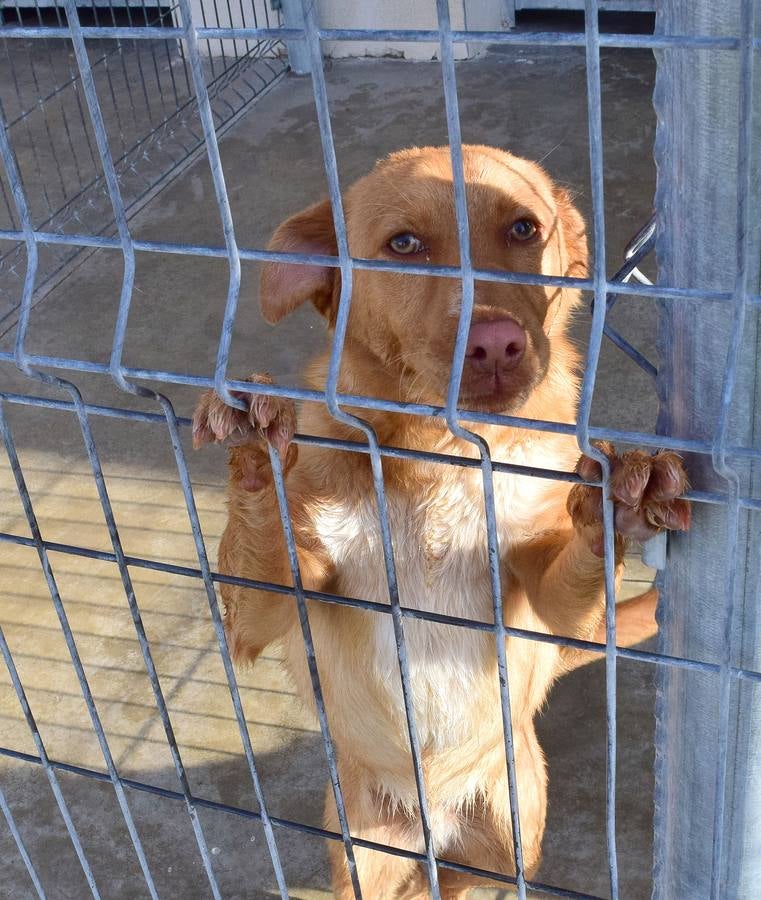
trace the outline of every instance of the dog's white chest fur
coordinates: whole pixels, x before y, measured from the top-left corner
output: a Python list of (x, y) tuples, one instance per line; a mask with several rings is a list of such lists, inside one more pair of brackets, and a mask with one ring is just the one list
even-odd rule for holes
[[(386, 496), (400, 601), (402, 606), (488, 622), (494, 621), (483, 498), (480, 488), (480, 472), (472, 472), (418, 498), (391, 492)], [(486, 677), (494, 657), (494, 639), (489, 633), (404, 617), (404, 627), (418, 731), (422, 745), (445, 749), (473, 731), (471, 698), (476, 694), (476, 682)], [(340, 591), (349, 596), (381, 603), (390, 601), (378, 515), (374, 498), (365, 497), (354, 502), (344, 501), (322, 508), (315, 526), (337, 570)], [(500, 543), (503, 548), (535, 515), (540, 502), (542, 485), (535, 479), (501, 476), (495, 479), (495, 495)], [(390, 615), (374, 614), (372, 665), (376, 682), (385, 686), (399, 718), (403, 713), (396, 642)]]

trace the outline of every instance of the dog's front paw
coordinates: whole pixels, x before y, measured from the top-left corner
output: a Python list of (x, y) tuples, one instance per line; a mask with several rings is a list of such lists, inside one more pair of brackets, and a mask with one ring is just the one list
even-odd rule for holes
[[(196, 449), (206, 443), (220, 443), (230, 447), (261, 441), (272, 444), (279, 452), (284, 453), (296, 431), (296, 415), (294, 403), (291, 399), (258, 394), (250, 394), (240, 391), (231, 391), (231, 395), (247, 404), (248, 410), (242, 410), (229, 406), (213, 391), (207, 391), (201, 396), (194, 412), (192, 424), (193, 444)], [(260, 384), (273, 384), (271, 377), (265, 374), (254, 374), (243, 380)]]
[[(617, 545), (621, 546), (626, 539), (645, 541), (662, 530), (686, 530), (690, 527), (691, 510), (690, 503), (680, 497), (688, 487), (688, 480), (681, 458), (673, 452), (663, 451), (651, 455), (639, 450), (625, 452), (619, 456), (611, 444), (605, 442), (598, 445), (611, 462), (610, 489), (611, 498), (614, 502)], [(568, 494), (567, 508), (575, 527), (588, 536), (594, 553), (603, 556), (602, 509), (602, 493), (600, 489), (583, 485), (575, 485)], [(587, 456), (582, 456), (576, 467), (577, 473), (587, 480), (601, 479), (602, 472), (599, 463)]]

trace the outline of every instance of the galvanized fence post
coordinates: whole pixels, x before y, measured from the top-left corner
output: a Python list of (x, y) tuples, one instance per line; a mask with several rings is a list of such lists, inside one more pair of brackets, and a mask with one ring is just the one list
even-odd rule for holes
[[(286, 40), (286, 45), (289, 65), (295, 75), (310, 74), (312, 70), (309, 48), (305, 40)], [(283, 18), (283, 23), (286, 28), (304, 29), (305, 25), (304, 15), (301, 0), (279, 0)]]
[(697, 455), (688, 461), (694, 487), (723, 490), (729, 498), (726, 506), (695, 505), (693, 530), (672, 541), (659, 612), (662, 652), (720, 664), (716, 677), (660, 666), (656, 758), (655, 897), (734, 900), (757, 898), (761, 867), (761, 832), (751, 821), (761, 807), (761, 691), (737, 676), (736, 667), (758, 667), (761, 654), (759, 515), (737, 504), (738, 493), (757, 495), (761, 484), (758, 463), (732, 453), (732, 446), (758, 447), (761, 427), (760, 309), (747, 298), (759, 289), (761, 173), (757, 162), (761, 143), (761, 118), (758, 113), (761, 66), (754, 59), (754, 38), (760, 34), (761, 1), (670, 0), (659, 11), (658, 30), (661, 34), (739, 37), (739, 48), (727, 51), (659, 50), (656, 88), (659, 237), (657, 243), (660, 282), (665, 285), (731, 292), (730, 303), (662, 299), (659, 312), (661, 434), (712, 441), (713, 457)]

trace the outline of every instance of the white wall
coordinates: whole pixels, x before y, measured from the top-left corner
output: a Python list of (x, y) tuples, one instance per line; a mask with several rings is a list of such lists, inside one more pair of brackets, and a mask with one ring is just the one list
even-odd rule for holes
[[(372, 29), (437, 29), (437, 21), (435, 0), (316, 0), (321, 28)], [(356, 57), (391, 57), (415, 60), (430, 60), (439, 56), (439, 42), (412, 43), (408, 42), (347, 41), (327, 41), (322, 43), (325, 55), (335, 58)], [(504, 26), (505, 0), (449, 0), (452, 29), (487, 30), (501, 30)], [(203, 25), (203, 11), (210, 28), (218, 25), (212, 0), (190, 0), (194, 24)], [(239, 4), (231, 3), (229, 14), (225, 3), (217, 3), (221, 27), (234, 27), (243, 25)], [(455, 45), (455, 58), (479, 55), (484, 45), (475, 44), (463, 45)], [(223, 46), (226, 54), (233, 54), (233, 41), (211, 41), (209, 48), (213, 55), (219, 55)], [(259, 12), (263, 4), (269, 5), (269, 0), (253, 0)], [(277, 19), (276, 14), (270, 11), (270, 20), (274, 25)], [(207, 53), (207, 44), (205, 40), (201, 44), (201, 51)], [(239, 41), (238, 52), (246, 52), (243, 43)], [(300, 8), (300, 0), (294, 0), (294, 7)], [(260, 22), (264, 23), (264, 16), (259, 14)]]
[[(318, 0), (321, 28), (437, 29), (437, 21), (435, 0)], [(389, 56), (417, 60), (427, 60), (438, 58), (439, 50), (438, 42), (426, 43), (360, 41), (356, 42), (325, 42), (325, 54), (334, 57), (378, 57)], [(503, 30), (506, 10), (504, 0), (449, 0), (452, 29), (489, 30)], [(456, 58), (478, 55), (483, 49), (483, 45), (475, 44), (466, 45), (455, 45)]]
[[(255, 8), (259, 27), (267, 27), (267, 16), (269, 19), (269, 27), (279, 28), (278, 13), (271, 9), (269, 0), (247, 0), (242, 4), (236, 0), (228, 3), (218, 0), (215, 7), (213, 0), (190, 0), (191, 13), (193, 22), (196, 27), (210, 27), (231, 28), (254, 27), (253, 10)], [(229, 64), (235, 59), (236, 53), (241, 56), (247, 52), (246, 40), (216, 40), (208, 41), (202, 38), (199, 42), (199, 51), (205, 55), (219, 56), (226, 55)], [(175, 9), (174, 16), (176, 25), (181, 25), (180, 12)]]

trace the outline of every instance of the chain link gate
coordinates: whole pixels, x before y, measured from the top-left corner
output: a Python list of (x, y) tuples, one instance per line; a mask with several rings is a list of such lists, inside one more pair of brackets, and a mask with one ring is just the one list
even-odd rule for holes
[[(91, 893), (102, 894), (59, 781), (60, 771), (111, 783), (150, 896), (159, 896), (130, 800), (136, 791), (184, 802), (212, 897), (223, 896), (199, 810), (206, 809), (261, 822), (280, 897), (289, 897), (279, 844), (280, 833), (301, 832), (343, 842), (357, 897), (361, 896), (354, 863), (355, 845), (415, 858), (426, 866), (432, 897), (439, 897), (438, 868), (485, 873), (435, 856), (410, 690), (404, 624), (410, 618), (485, 631), (493, 636), (497, 651), (517, 876), (488, 873), (525, 897), (528, 891), (563, 897), (592, 897), (561, 886), (527, 881), (523, 870), (505, 643), (507, 637), (558, 644), (605, 655), (607, 725), (606, 818), (610, 897), (620, 897), (616, 840), (616, 663), (619, 658), (718, 678), (726, 694), (733, 684), (761, 682), (761, 671), (737, 663), (729, 638), (721, 661), (616, 646), (612, 502), (605, 502), (606, 584), (606, 645), (504, 626), (493, 476), (503, 471), (580, 483), (575, 473), (530, 469), (492, 460), (486, 443), (466, 428), (469, 421), (575, 435), (581, 452), (601, 458), (591, 441), (605, 440), (708, 456), (725, 484), (714, 490), (700, 486), (684, 495), (694, 502), (728, 509), (727, 589), (722, 615), (731, 625), (739, 554), (737, 531), (741, 511), (758, 514), (761, 500), (733, 474), (732, 463), (758, 461), (758, 447), (732, 444), (729, 420), (745, 319), (757, 313), (761, 298), (749, 282), (751, 169), (753, 65), (760, 42), (754, 35), (754, 1), (744, 0), (741, 30), (731, 36), (600, 34), (596, 0), (587, 0), (584, 33), (492, 32), (453, 29), (446, 0), (437, 0), (435, 30), (368, 30), (320, 28), (313, 3), (303, 2), (303, 21), (294, 27), (198, 23), (188, 0), (172, 8), (173, 24), (160, 23), (84, 24), (74, 0), (66, 0), (52, 25), (6, 21), (0, 34), (7, 42), (65, 43), (73, 48), (77, 101), (92, 137), (92, 160), (100, 165), (99, 197), (105, 188), (117, 234), (104, 234), (99, 220), (62, 213), (75, 230), (60, 231), (60, 201), (45, 195), (45, 209), (33, 208), (28, 175), (21, 171), (13, 144), (32, 107), (10, 116), (3, 110), (0, 147), (5, 173), (3, 196), (13, 221), (0, 235), (17, 256), (8, 269), (24, 271), (14, 349), (0, 352), (0, 363), (17, 366), (29, 380), (29, 393), (0, 393), (0, 428), (31, 536), (2, 532), (1, 539), (36, 551), (103, 757), (104, 771), (50, 759), (7, 641), (0, 631), (0, 647), (36, 748), (36, 755), (2, 746), (0, 754), (43, 768)], [(352, 272), (358, 269), (403, 269), (392, 264), (350, 257), (320, 42), (357, 40), (433, 42), (439, 46), (460, 244), (461, 267), (404, 265), (405, 273), (462, 279), (462, 305), (446, 406), (436, 407), (339, 394), (338, 377), (351, 302)], [(220, 129), (245, 106), (245, 99), (226, 119), (214, 110), (213, 79), (200, 45), (206, 40), (273, 48), (283, 41), (301, 43), (311, 76), (339, 254), (328, 263), (341, 271), (342, 288), (325, 393), (232, 380), (227, 371), (241, 285), (241, 262), (277, 260), (302, 265), (327, 263), (321, 256), (277, 253), (239, 246), (218, 144)], [(212, 571), (181, 439), (189, 423), (159, 389), (172, 384), (215, 389), (231, 406), (240, 405), (231, 391), (272, 395), (325, 404), (334, 418), (363, 431), (366, 444), (297, 434), (296, 441), (370, 455), (388, 579), (389, 605), (306, 590), (301, 583), (279, 456), (270, 454), (295, 586), (261, 583)], [(600, 47), (735, 53), (740, 62), (737, 237), (739, 266), (734, 290), (628, 281), (641, 259), (652, 248), (653, 226), (636, 242), (622, 271), (607, 278), (600, 64)], [(586, 56), (589, 153), (592, 181), (594, 262), (588, 279), (476, 270), (471, 263), (454, 49), (458, 43), (584, 47)], [(370, 610), (392, 616), (426, 851), (414, 853), (356, 838), (349, 832), (310, 629), (306, 600)], [(341, 828), (336, 833), (270, 814), (225, 637), (215, 588), (223, 581), (296, 598), (325, 752)], [(104, 85), (98, 86), (88, 43), (99, 39), (174, 47), (187, 80), (184, 100), (197, 114), (224, 237), (224, 247), (134, 238), (128, 216), (143, 194), (126, 189), (123, 169), (135, 147), (115, 146), (103, 117)], [(592, 325), (576, 427), (457, 409), (476, 280), (579, 288), (593, 295)], [(733, 336), (722, 375), (720, 417), (704, 438), (597, 428), (589, 422), (604, 334), (652, 376), (656, 368), (605, 320), (617, 297), (640, 296), (661, 302), (708, 301), (724, 305), (734, 320)], [(191, 789), (133, 583), (133, 569), (148, 569), (202, 581), (259, 811), (203, 798)], [(404, 607), (399, 597), (382, 472), (382, 457), (413, 458), (480, 469), (483, 477), (494, 614), (491, 624)], [(50, 559), (51, 552), (104, 561), (118, 571), (175, 770), (179, 791), (121, 775), (88, 681)], [(219, 259), (228, 266), (228, 292), (213, 378), (124, 365), (137, 253), (156, 253)], [(126, 554), (92, 427), (92, 417), (116, 417), (167, 428), (197, 556), (197, 565), (185, 566)], [(76, 417), (112, 546), (110, 551), (43, 539), (4, 408), (9, 404), (65, 410)], [(107, 249), (122, 255), (124, 264), (118, 313), (107, 363), (30, 352), (32, 312), (39, 290), (56, 273), (40, 265), (40, 250), (50, 245), (70, 250)], [(345, 411), (344, 406), (443, 418), (453, 433), (475, 444), (479, 459), (458, 459), (381, 445), (370, 424)], [(139, 408), (87, 404), (76, 382), (82, 374), (110, 377), (119, 389), (139, 399)], [(37, 895), (47, 895), (9, 803), (0, 792), (0, 807)], [(715, 841), (709, 896), (723, 898), (721, 840)], [(720, 723), (717, 786), (722, 792), (730, 719)], [(718, 802), (713, 836), (722, 834), (724, 809)], [(150, 121), (149, 141), (173, 119)], [(280, 71), (277, 57), (266, 63), (273, 77)], [(605, 496), (610, 472), (602, 458)], [(158, 183), (171, 164), (149, 177)], [(80, 178), (81, 192), (95, 185)]]

